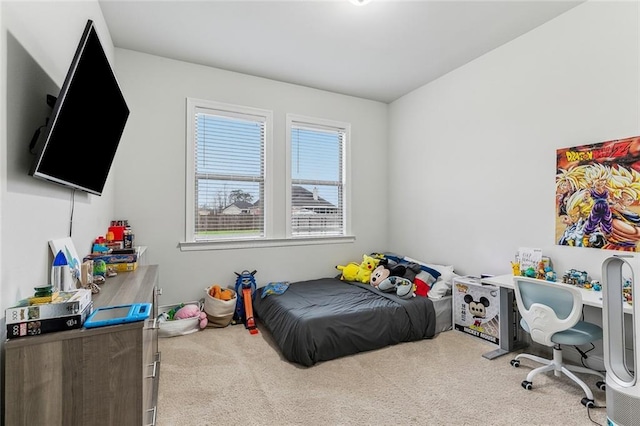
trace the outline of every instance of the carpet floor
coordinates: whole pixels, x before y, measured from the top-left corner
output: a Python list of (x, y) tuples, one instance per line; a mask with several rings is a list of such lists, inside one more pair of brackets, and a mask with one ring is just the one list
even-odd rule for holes
[[(161, 362), (157, 424), (161, 426), (186, 425), (511, 425), (606, 425), (605, 408), (587, 409), (579, 402), (584, 395), (581, 389), (568, 378), (545, 373), (536, 377), (533, 391), (524, 390), (520, 384), (530, 370), (538, 366), (534, 361), (524, 360), (519, 368), (510, 366), (511, 354), (490, 361), (481, 355), (495, 348), (490, 344), (456, 331), (443, 332), (432, 339), (401, 344), (304, 367), (284, 360), (267, 330), (258, 323), (260, 334), (252, 335), (243, 327), (209, 328), (189, 335), (160, 339)], [(598, 407), (604, 405), (605, 392), (595, 389), (596, 376), (580, 376), (591, 386)]]

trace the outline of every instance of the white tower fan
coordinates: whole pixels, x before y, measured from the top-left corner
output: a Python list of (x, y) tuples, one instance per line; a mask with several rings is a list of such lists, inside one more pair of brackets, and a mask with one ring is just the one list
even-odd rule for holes
[[(640, 357), (637, 334), (640, 330), (640, 316), (638, 312), (638, 303), (640, 303), (640, 287), (635, 279), (632, 266), (625, 258), (632, 258), (632, 256), (613, 256), (605, 260), (602, 265), (603, 289), (603, 344), (606, 373), (606, 398), (607, 426), (628, 426), (637, 425), (640, 420), (640, 384), (637, 379), (636, 369), (640, 364)], [(634, 299), (638, 299), (632, 304), (633, 308), (632, 333), (633, 339), (633, 359), (628, 360), (626, 355), (623, 287), (624, 281), (622, 273), (625, 264), (631, 272), (632, 294)]]

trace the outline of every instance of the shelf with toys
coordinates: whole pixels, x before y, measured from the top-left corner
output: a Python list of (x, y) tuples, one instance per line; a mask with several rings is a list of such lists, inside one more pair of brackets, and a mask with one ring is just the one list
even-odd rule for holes
[[(510, 284), (509, 288), (513, 288), (512, 281), (513, 276), (523, 276), (574, 285), (584, 291), (583, 298), (585, 304), (601, 308), (602, 306), (602, 284), (597, 280), (591, 279), (587, 271), (572, 269), (566, 270), (561, 277), (554, 269), (550, 258), (542, 255), (542, 250), (534, 248), (520, 248), (516, 254), (515, 261), (511, 263), (513, 275), (505, 276)], [(623, 290), (623, 296), (626, 303), (625, 312), (631, 312), (632, 297), (631, 292), (631, 280), (627, 278)]]
[[(599, 308), (603, 307), (602, 291), (597, 291), (583, 287), (577, 286), (581, 291), (584, 305), (591, 306)], [(514, 275), (512, 274), (507, 274), (505, 275), (495, 276), (483, 279), (482, 282), (488, 284), (494, 285), (512, 290), (514, 289), (513, 279)], [(624, 312), (630, 314), (632, 313), (632, 305), (626, 300), (624, 308)]]

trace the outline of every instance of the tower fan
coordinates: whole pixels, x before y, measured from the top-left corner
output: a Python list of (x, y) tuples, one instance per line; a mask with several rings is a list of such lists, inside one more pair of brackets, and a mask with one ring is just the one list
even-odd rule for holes
[(637, 284), (633, 272), (633, 268), (624, 257), (629, 258), (633, 256), (613, 256), (605, 260), (602, 266), (603, 288), (603, 336), (604, 356), (606, 372), (606, 392), (607, 426), (626, 426), (637, 425), (640, 418), (640, 384), (637, 379), (636, 369), (640, 362), (637, 333), (640, 332), (640, 317), (637, 310), (637, 303), (633, 303), (632, 328), (632, 359), (627, 359), (626, 352), (624, 310), (625, 301), (623, 295), (624, 279), (622, 274), (625, 264), (629, 268), (631, 275), (631, 286), (632, 296), (640, 295), (640, 290), (636, 291)]

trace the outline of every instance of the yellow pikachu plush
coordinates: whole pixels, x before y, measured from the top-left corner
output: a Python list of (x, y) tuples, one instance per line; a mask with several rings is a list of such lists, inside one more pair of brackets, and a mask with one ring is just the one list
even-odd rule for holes
[(342, 275), (339, 279), (346, 281), (356, 281), (360, 269), (360, 265), (354, 262), (351, 262), (347, 265), (337, 265), (336, 268), (341, 271), (342, 271)]
[(380, 260), (367, 255), (363, 255), (363, 261), (359, 264), (351, 262), (347, 265), (339, 265), (335, 267), (342, 272), (341, 280), (361, 282), (368, 284), (370, 280), (371, 274), (378, 265)]
[(363, 262), (359, 266), (359, 270), (356, 279), (356, 281), (368, 284), (370, 280), (372, 272), (379, 264), (379, 260), (367, 255), (363, 255)]

